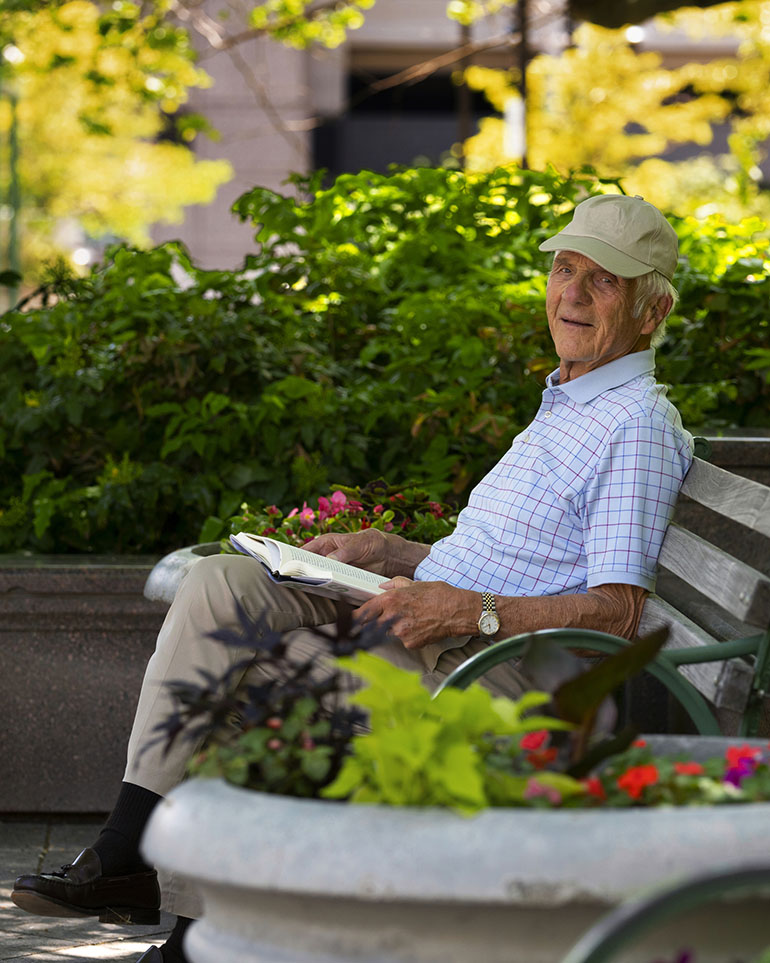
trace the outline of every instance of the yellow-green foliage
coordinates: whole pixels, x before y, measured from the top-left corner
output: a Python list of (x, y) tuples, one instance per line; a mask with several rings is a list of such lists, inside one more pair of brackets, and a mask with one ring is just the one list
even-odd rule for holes
[[(354, 737), (352, 755), (347, 758), (337, 779), (321, 793), (330, 797), (348, 797), (354, 802), (381, 802), (393, 805), (448, 805), (468, 812), (490, 805), (510, 805), (523, 800), (530, 776), (488, 766), (488, 757), (500, 749), (498, 740), (506, 739), (507, 751), (519, 754), (517, 738), (531, 731), (570, 729), (572, 725), (534, 712), (551, 698), (543, 692), (529, 692), (516, 701), (494, 697), (477, 683), (465, 690), (447, 688), (434, 699), (421, 683), (419, 674), (396, 667), (371, 653), (359, 652), (353, 658), (338, 659), (338, 663), (368, 683), (350, 699), (366, 710), (373, 734)], [(557, 791), (563, 796), (584, 794), (580, 782), (557, 772), (542, 772), (537, 779)]]
[[(533, 58), (527, 73), (527, 161), (535, 169), (545, 169), (550, 163), (563, 172), (590, 164), (603, 176), (624, 178), (624, 188), (682, 215), (710, 213), (717, 209), (731, 217), (770, 211), (770, 204), (757, 192), (759, 144), (770, 135), (770, 4), (764, 0), (745, 0), (702, 10), (687, 9), (655, 20), (658, 29), (678, 29), (697, 37), (736, 37), (736, 55), (667, 69), (656, 51), (636, 52), (623, 31), (584, 24), (573, 34), (574, 45), (558, 56), (540, 56)], [(479, 133), (465, 142), (466, 156), (470, 169), (490, 169), (515, 159), (506, 154), (503, 119), (492, 117), (482, 120)], [(509, 98), (520, 97), (512, 74), (472, 66), (464, 75), (471, 88), (483, 91), (494, 108), (501, 112)], [(671, 146), (685, 143), (705, 148), (711, 145), (714, 125), (726, 122), (731, 126), (730, 154), (717, 157), (705, 154), (677, 165), (654, 158)]]
[[(195, 66), (186, 34), (163, 23), (156, 15), (141, 16), (138, 8), (128, 3), (116, 3), (109, 19), (90, 0), (73, 0), (60, 6), (44, 6), (35, 11), (0, 15), (0, 36), (5, 40), (4, 89), (13, 91), (18, 99), (19, 170), (25, 222), (25, 261), (36, 262), (51, 256), (56, 247), (55, 228), (65, 218), (75, 218), (93, 235), (116, 234), (138, 244), (149, 243), (148, 226), (157, 221), (181, 221), (183, 205), (211, 202), (218, 187), (232, 175), (226, 161), (197, 161), (187, 146), (157, 139), (164, 125), (164, 113), (171, 113), (186, 101), (188, 87), (209, 85), (208, 76)], [(10, 100), (0, 100), (0, 135), (6, 142), (11, 120)], [(2, 178), (8, 177), (4, 162)]]

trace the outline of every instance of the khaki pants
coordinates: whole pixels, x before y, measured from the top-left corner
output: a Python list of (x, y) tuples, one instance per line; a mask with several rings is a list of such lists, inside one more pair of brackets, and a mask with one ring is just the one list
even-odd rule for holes
[[(322, 646), (316, 637), (302, 628), (333, 623), (338, 612), (335, 601), (274, 585), (255, 561), (244, 556), (219, 555), (207, 557), (196, 563), (183, 581), (158, 636), (156, 649), (148, 664), (129, 742), (125, 780), (163, 796), (183, 779), (188, 761), (198, 746), (177, 740), (168, 753), (158, 741), (156, 727), (167, 718), (175, 706), (166, 684), (173, 681), (200, 681), (196, 669), (204, 669), (218, 677), (234, 664), (251, 656), (250, 649), (228, 646), (209, 638), (218, 629), (240, 630), (237, 613), (238, 604), (254, 619), (264, 618), (271, 629), (292, 634), (287, 638), (295, 658), (310, 654)], [(397, 665), (421, 673), (424, 684), (432, 690), (459, 664), (488, 644), (480, 638), (448, 638), (419, 650), (409, 651), (396, 638), (372, 650)], [(164, 910), (191, 918), (200, 916), (200, 904), (196, 894), (180, 880), (161, 877)], [(527, 688), (525, 680), (512, 665), (504, 664), (487, 673), (482, 683), (496, 694), (517, 697)]]

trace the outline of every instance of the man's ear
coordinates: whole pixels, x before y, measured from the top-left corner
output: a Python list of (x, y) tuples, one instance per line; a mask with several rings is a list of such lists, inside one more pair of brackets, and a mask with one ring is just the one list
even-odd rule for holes
[(668, 294), (663, 294), (647, 309), (647, 317), (644, 322), (643, 329), (643, 333), (648, 334), (652, 334), (666, 318), (670, 312), (673, 306), (673, 298)]

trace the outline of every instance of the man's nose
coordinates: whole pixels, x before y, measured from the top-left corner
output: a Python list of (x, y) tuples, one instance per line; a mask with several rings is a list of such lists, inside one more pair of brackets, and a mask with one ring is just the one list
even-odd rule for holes
[(587, 276), (580, 274), (576, 274), (569, 282), (562, 293), (571, 301), (578, 303), (583, 303), (590, 302), (591, 297), (589, 289)]

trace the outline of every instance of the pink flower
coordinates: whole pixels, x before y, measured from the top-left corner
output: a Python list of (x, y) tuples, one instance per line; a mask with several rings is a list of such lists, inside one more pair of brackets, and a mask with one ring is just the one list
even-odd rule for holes
[(552, 805), (558, 805), (562, 802), (562, 797), (560, 792), (554, 788), (543, 784), (534, 778), (530, 778), (527, 783), (524, 793), (524, 799), (531, 799), (539, 797), (545, 797)]
[(347, 496), (341, 491), (338, 490), (333, 492), (331, 498), (331, 509), (333, 514), (337, 514), (345, 508), (347, 504)]
[(319, 522), (323, 522), (327, 518), (334, 514), (331, 508), (331, 504), (327, 498), (323, 496), (319, 496), (318, 501), (318, 516)]
[(384, 531), (388, 532), (392, 531), (394, 526), (392, 522), (387, 522), (383, 527)]
[(295, 507), (295, 508), (290, 511), (286, 518), (291, 518), (299, 514), (299, 509)]
[(380, 514), (384, 511), (384, 506), (382, 504), (378, 504), (380, 505), (376, 505), (373, 509), (374, 514)]
[(355, 500), (351, 499), (351, 500), (347, 501), (346, 505), (349, 510), (354, 512), (361, 511), (363, 507), (361, 503)]
[(276, 516), (281, 514), (280, 510), (276, 505), (271, 505), (266, 507), (265, 512), (268, 516)]
[(299, 523), (305, 528), (310, 528), (313, 524), (315, 520), (315, 512), (305, 502), (302, 509), (299, 513)]
[(432, 514), (436, 517), (443, 517), (444, 513), (439, 503), (435, 502), (429, 502), (429, 507)]

